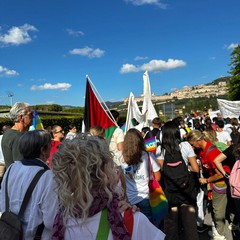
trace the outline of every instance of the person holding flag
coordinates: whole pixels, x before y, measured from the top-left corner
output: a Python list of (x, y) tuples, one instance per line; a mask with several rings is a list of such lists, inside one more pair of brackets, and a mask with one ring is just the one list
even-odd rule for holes
[[(113, 134), (110, 141), (109, 147), (110, 151), (114, 154), (114, 159), (113, 157), (114, 163), (118, 166), (122, 165), (121, 164), (122, 150), (123, 150), (124, 136), (123, 130), (121, 128), (117, 127), (113, 133)], [(119, 112), (115, 110), (110, 110), (111, 114), (115, 121), (118, 122), (119, 120)]]

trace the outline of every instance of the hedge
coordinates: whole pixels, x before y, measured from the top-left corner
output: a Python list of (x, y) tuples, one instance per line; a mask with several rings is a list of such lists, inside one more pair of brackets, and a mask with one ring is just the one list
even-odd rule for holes
[[(67, 133), (69, 129), (69, 125), (72, 124), (76, 125), (78, 133), (79, 132), (81, 132), (82, 126), (82, 122), (83, 118), (81, 117), (77, 117), (71, 116), (63, 117), (52, 116), (48, 117), (41, 117), (42, 125), (43, 123), (44, 128), (46, 128), (50, 126), (58, 125), (62, 127), (65, 132), (66, 133)], [(2, 134), (2, 128), (4, 125), (8, 125), (13, 126), (13, 124), (11, 120), (7, 118), (0, 118), (0, 130)], [(125, 118), (120, 117), (119, 122), (119, 126), (122, 126), (125, 121)]]

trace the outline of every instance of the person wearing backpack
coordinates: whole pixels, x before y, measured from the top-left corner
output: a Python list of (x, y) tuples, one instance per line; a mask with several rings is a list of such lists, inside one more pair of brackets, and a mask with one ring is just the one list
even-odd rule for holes
[[(13, 214), (18, 215), (25, 195), (30, 184), (39, 171), (45, 170), (44, 171), (31, 194), (27, 205), (22, 217), (20, 219), (22, 231), (20, 239), (29, 240), (35, 239), (36, 233), (39, 226), (42, 225), (43, 227), (39, 233), (42, 240), (50, 240), (54, 218), (57, 211), (58, 201), (56, 193), (54, 191), (54, 182), (52, 173), (46, 163), (50, 153), (51, 147), (51, 137), (49, 133), (43, 130), (35, 130), (33, 131), (29, 131), (23, 134), (19, 142), (19, 150), (24, 158), (13, 163), (7, 170), (2, 182), (0, 194), (0, 210), (3, 214), (0, 220), (0, 224), (5, 219), (2, 219), (6, 212), (9, 211)], [(3, 228), (0, 226), (0, 239), (17, 239), (15, 238), (8, 238), (11, 236), (4, 236)], [(8, 195), (9, 199), (6, 203), (6, 191)], [(6, 205), (8, 201), (9, 206)], [(6, 184), (7, 186), (7, 192), (6, 189)]]
[(114, 240), (122, 239), (127, 240), (133, 239), (137, 240), (154, 239), (163, 240), (166, 235), (153, 225), (152, 225), (146, 216), (140, 212), (132, 213), (132, 209), (124, 211), (119, 209), (121, 202), (121, 196), (116, 193), (117, 177), (113, 163), (113, 157), (106, 142), (95, 136), (89, 136), (82, 134), (72, 140), (63, 142), (60, 147), (58, 152), (53, 156), (52, 163), (52, 169), (55, 177), (57, 194), (59, 198), (60, 206), (54, 222), (52, 240), (58, 240), (62, 239), (67, 240), (81, 239)]
[(195, 154), (191, 146), (188, 142), (181, 142), (180, 130), (174, 121), (167, 121), (162, 128), (162, 145), (158, 149), (158, 153), (157, 158), (161, 166), (163, 183), (163, 189), (168, 200), (170, 212), (164, 219), (164, 231), (166, 235), (166, 240), (179, 240), (179, 231), (182, 229), (179, 223), (180, 218), (184, 231), (185, 240), (198, 239), (197, 226), (195, 218), (195, 211), (197, 191), (193, 177), (193, 172), (198, 173), (199, 169)]
[[(202, 164), (204, 169), (208, 172), (209, 176), (208, 178), (199, 178), (199, 182), (202, 184), (206, 184), (210, 183), (212, 187), (212, 201), (214, 216), (214, 223), (213, 230), (210, 234), (211, 234), (214, 240), (225, 240), (225, 220), (227, 201), (227, 185), (225, 180), (223, 174), (219, 171), (214, 163), (214, 159), (221, 153), (214, 145), (206, 140), (204, 134), (198, 130), (194, 130), (189, 133), (188, 138), (189, 143), (194, 147), (202, 150), (200, 154)], [(224, 168), (226, 172), (230, 173), (230, 169), (229, 166), (225, 165)]]

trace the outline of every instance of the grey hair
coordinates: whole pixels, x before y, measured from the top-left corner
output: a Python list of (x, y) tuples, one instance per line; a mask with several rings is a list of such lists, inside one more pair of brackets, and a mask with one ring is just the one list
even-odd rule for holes
[(19, 150), (25, 159), (30, 159), (39, 158), (42, 149), (47, 149), (49, 145), (50, 143), (51, 145), (51, 137), (49, 133), (45, 130), (35, 130), (33, 131), (28, 131), (24, 133), (20, 139), (19, 146)]
[(16, 102), (12, 107), (10, 110), (9, 114), (10, 118), (13, 122), (18, 122), (19, 118), (19, 115), (24, 115), (27, 107), (29, 107), (29, 104), (24, 102)]
[(57, 185), (56, 190), (59, 199), (60, 205), (64, 207), (63, 217), (65, 224), (69, 216), (75, 218), (77, 209), (82, 209), (82, 217), (85, 222), (89, 214), (89, 210), (94, 200), (91, 191), (94, 189), (101, 189), (107, 193), (109, 203), (112, 199), (112, 193), (114, 190), (114, 182), (115, 176), (114, 176), (112, 155), (106, 142), (94, 136), (87, 136), (82, 134), (71, 140), (65, 140), (59, 147), (59, 151), (53, 155), (52, 164), (52, 168), (55, 180)]

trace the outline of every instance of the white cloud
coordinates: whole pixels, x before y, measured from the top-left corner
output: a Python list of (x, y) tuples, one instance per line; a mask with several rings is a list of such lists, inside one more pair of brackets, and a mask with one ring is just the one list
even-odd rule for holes
[(16, 45), (25, 44), (31, 41), (32, 41), (32, 39), (29, 34), (29, 32), (33, 32), (38, 31), (34, 26), (28, 24), (24, 24), (24, 25), (18, 27), (12, 26), (14, 27), (10, 28), (6, 34), (1, 34), (0, 32), (0, 42), (1, 42), (5, 45)]
[(168, 59), (168, 61), (158, 60), (151, 60), (151, 61), (140, 66), (136, 66), (132, 64), (128, 64), (128, 63), (123, 65), (120, 71), (122, 73), (126, 73), (144, 71), (148, 70), (150, 72), (156, 72), (165, 71), (177, 68), (186, 66), (186, 62), (185, 62), (182, 60), (180, 60)]
[(163, 9), (166, 9), (167, 8), (167, 4), (162, 3), (160, 0), (126, 0), (124, 1), (128, 3), (129, 2), (136, 6), (149, 5), (154, 5), (159, 7)]
[(15, 76), (20, 74), (14, 70), (9, 70), (9, 69), (4, 67), (0, 65), (0, 75)]
[(67, 83), (60, 83), (54, 84), (46, 83), (43, 85), (33, 85), (31, 88), (31, 90), (56, 90), (67, 91), (71, 86), (71, 84)]
[(69, 33), (67, 34), (77, 37), (86, 35), (81, 31), (78, 31), (70, 29), (66, 29), (66, 31)]
[(105, 51), (98, 48), (96, 49), (91, 48), (87, 46), (84, 48), (76, 48), (72, 50), (69, 51), (70, 54), (75, 55), (85, 56), (91, 58), (99, 58), (103, 56), (104, 56), (105, 52)]
[(53, 102), (55, 101), (46, 101), (46, 104), (50, 105), (55, 103)]
[(148, 59), (148, 57), (145, 57), (137, 56), (133, 59), (136, 61), (139, 61)]
[(228, 50), (232, 50), (238, 46), (240, 44), (236, 43), (231, 43), (230, 45), (226, 46)]
[(210, 60), (216, 60), (216, 57), (212, 56), (213, 57), (209, 57)]

